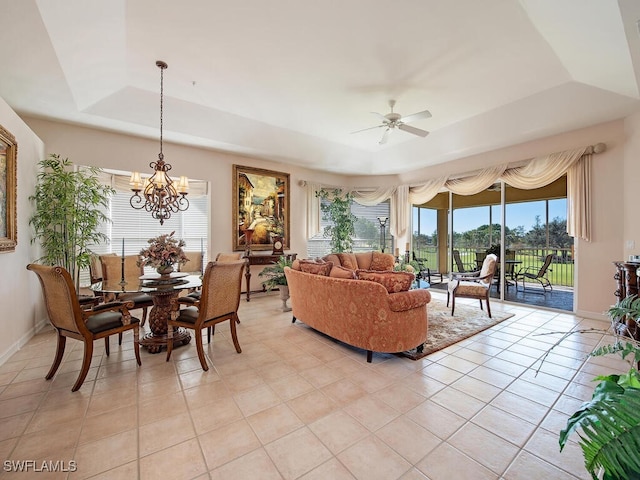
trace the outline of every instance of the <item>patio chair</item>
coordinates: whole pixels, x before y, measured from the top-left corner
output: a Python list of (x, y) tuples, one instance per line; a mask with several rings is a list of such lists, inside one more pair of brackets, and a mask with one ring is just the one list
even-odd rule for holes
[(530, 266), (521, 269), (516, 275), (516, 292), (518, 288), (518, 281), (522, 279), (523, 292), (525, 291), (526, 281), (538, 282), (542, 287), (542, 293), (546, 294), (548, 287), (551, 292), (552, 290), (552, 286), (547, 276), (547, 272), (552, 270), (550, 266), (554, 257), (553, 254), (549, 254), (545, 258), (542, 266), (538, 270), (536, 267)]
[(489, 294), (492, 282), (496, 269), (497, 256), (493, 254), (489, 254), (485, 258), (480, 272), (454, 274), (448, 284), (447, 293), (447, 307), (451, 298), (452, 304), (452, 308), (451, 315), (454, 315), (456, 297), (473, 298), (480, 300), (480, 308), (483, 309), (482, 300), (485, 300), (487, 307), (487, 314), (491, 319), (491, 313), (489, 299)]
[(416, 274), (416, 278), (421, 279), (426, 279), (429, 284), (432, 284), (431, 276), (440, 277), (440, 282), (444, 281), (443, 280), (443, 274), (435, 270), (431, 270), (428, 266), (428, 260), (424, 258), (420, 258), (416, 256), (415, 251), (412, 251), (412, 257), (413, 261), (417, 263), (418, 267), (418, 271)]
[(459, 273), (463, 273), (474, 272), (478, 271), (478, 268), (472, 264), (463, 262), (461, 258), (459, 250), (453, 250), (453, 256), (456, 267)]

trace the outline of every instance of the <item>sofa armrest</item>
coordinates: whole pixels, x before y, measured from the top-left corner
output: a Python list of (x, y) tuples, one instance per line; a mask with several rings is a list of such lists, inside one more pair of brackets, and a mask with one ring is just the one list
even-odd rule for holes
[(405, 311), (424, 306), (431, 301), (431, 295), (429, 291), (425, 289), (416, 289), (407, 291), (389, 294), (388, 297), (389, 307), (391, 311), (398, 312)]

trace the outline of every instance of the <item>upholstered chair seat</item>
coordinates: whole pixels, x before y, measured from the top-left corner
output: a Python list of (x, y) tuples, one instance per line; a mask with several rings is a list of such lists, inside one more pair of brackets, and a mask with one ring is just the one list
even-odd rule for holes
[(491, 254), (486, 256), (483, 261), (482, 268), (479, 272), (469, 273), (454, 274), (448, 284), (447, 297), (447, 307), (451, 299), (452, 307), (451, 315), (454, 316), (456, 297), (473, 298), (478, 299), (480, 303), (480, 308), (483, 309), (482, 301), (485, 300), (487, 307), (487, 314), (491, 319), (491, 313), (489, 299), (489, 294), (495, 271), (497, 259), (497, 255)]
[(113, 302), (99, 305), (89, 310), (81, 307), (69, 272), (65, 268), (30, 264), (26, 268), (37, 274), (44, 296), (44, 300), (49, 320), (58, 333), (57, 350), (53, 363), (45, 378), (48, 380), (53, 378), (63, 359), (67, 337), (82, 341), (84, 345), (84, 353), (81, 369), (76, 381), (72, 388), (73, 393), (82, 386), (90, 367), (93, 353), (93, 344), (96, 339), (105, 338), (105, 353), (109, 356), (109, 336), (129, 331), (133, 332), (134, 350), (137, 364), (141, 365), (139, 350), (139, 319), (130, 316), (129, 309), (133, 307), (133, 303)]

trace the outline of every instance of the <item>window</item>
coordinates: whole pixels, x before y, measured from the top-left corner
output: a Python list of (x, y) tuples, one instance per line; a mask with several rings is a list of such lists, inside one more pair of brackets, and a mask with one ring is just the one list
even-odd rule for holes
[[(174, 231), (177, 238), (183, 239), (186, 243), (185, 251), (204, 251), (204, 264), (209, 261), (206, 248), (208, 242), (209, 208), (210, 203), (205, 182), (190, 179), (190, 190), (194, 190), (198, 193), (188, 195), (189, 207), (186, 211), (174, 214), (161, 225), (158, 220), (152, 218), (151, 214), (143, 209), (137, 210), (133, 208), (130, 203), (131, 191), (119, 188), (111, 199), (109, 209), (106, 213), (112, 222), (101, 225), (101, 231), (109, 238), (107, 242), (92, 246), (91, 250), (97, 254), (115, 253), (122, 256), (123, 248), (125, 255), (134, 255), (147, 246), (148, 239)], [(107, 173), (102, 180), (113, 185), (128, 185), (129, 176), (122, 173)], [(86, 287), (89, 283), (89, 271), (82, 272), (80, 283)], [(147, 272), (151, 273), (152, 269)]]
[[(390, 209), (389, 202), (384, 202), (374, 206), (365, 206), (353, 201), (351, 207), (351, 211), (357, 218), (355, 225), (356, 238), (354, 238), (353, 251), (363, 251), (380, 250), (382, 237), (378, 217), (390, 217)], [(330, 253), (330, 239), (324, 236), (324, 228), (330, 224), (330, 222), (321, 217), (320, 227), (321, 231), (307, 242), (307, 258), (314, 258), (321, 257)], [(390, 221), (387, 221), (384, 238), (386, 244), (385, 251), (391, 252), (393, 240), (389, 232)]]

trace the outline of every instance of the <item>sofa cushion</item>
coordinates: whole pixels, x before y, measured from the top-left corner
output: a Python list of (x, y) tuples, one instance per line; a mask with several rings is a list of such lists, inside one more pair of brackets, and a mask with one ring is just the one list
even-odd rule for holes
[(331, 262), (335, 265), (342, 266), (340, 259), (337, 254), (332, 253), (322, 257), (322, 260), (327, 262)]
[(356, 272), (356, 277), (361, 280), (373, 281), (381, 284), (386, 288), (389, 293), (395, 293), (409, 290), (415, 279), (415, 275), (407, 272), (384, 272), (358, 269)]
[(392, 271), (394, 267), (395, 261), (393, 255), (381, 252), (373, 251), (372, 254), (372, 258), (370, 266), (368, 269), (375, 271)]
[(302, 272), (320, 275), (328, 276), (333, 266), (333, 262), (325, 262), (321, 263), (311, 260), (300, 260), (300, 269)]
[(329, 274), (330, 277), (348, 279), (356, 279), (355, 270), (350, 269), (336, 265), (334, 265), (331, 270)]
[(367, 270), (371, 269), (372, 257), (372, 251), (366, 252), (359, 252), (355, 253), (356, 258), (358, 266), (358, 268)]
[(354, 270), (359, 269), (357, 259), (354, 253), (337, 253), (340, 260), (340, 266)]

